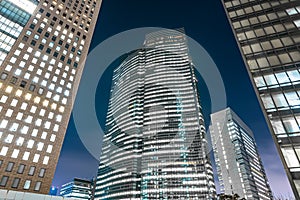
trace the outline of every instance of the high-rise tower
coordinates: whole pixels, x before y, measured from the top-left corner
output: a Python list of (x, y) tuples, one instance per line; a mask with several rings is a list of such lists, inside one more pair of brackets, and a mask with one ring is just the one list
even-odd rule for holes
[(268, 181), (257, 148), (253, 133), (243, 121), (229, 108), (228, 108), (212, 114), (211, 115), (211, 121), (210, 132), (217, 169), (221, 193), (230, 195), (234, 194), (238, 194), (240, 198), (261, 200), (268, 200), (272, 199), (272, 195)]
[(0, 7), (0, 129), (0, 189), (26, 191), (38, 193), (48, 193), (55, 170), (77, 89), (80, 79), (100, 7), (101, 0), (0, 0)]
[(206, 140), (204, 123), (197, 88), (197, 82), (194, 72), (194, 68), (188, 53), (187, 39), (183, 33), (173, 30), (161, 30), (147, 35), (144, 44), (144, 48), (131, 53), (114, 71), (110, 100), (106, 123), (106, 129), (103, 141), (102, 152), (97, 178), (95, 199), (211, 199), (215, 194), (212, 169), (206, 150)]
[(300, 78), (299, 68), (300, 64), (300, 53), (299, 49), (300, 35), (300, 2), (297, 0), (273, 1), (235, 0), (223, 0), (224, 6), (231, 24), (250, 76), (257, 95), (282, 161), (295, 195), (296, 199), (300, 199), (300, 130), (300, 103), (299, 96), (300, 92), (299, 88)]

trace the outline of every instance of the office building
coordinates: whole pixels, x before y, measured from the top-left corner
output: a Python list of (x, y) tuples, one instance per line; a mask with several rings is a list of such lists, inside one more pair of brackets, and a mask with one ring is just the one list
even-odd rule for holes
[(130, 53), (127, 57), (114, 71), (111, 93), (106, 123), (106, 130), (103, 141), (102, 151), (95, 191), (95, 199), (212, 199), (215, 195), (215, 190), (211, 165), (206, 149), (206, 135), (197, 86), (197, 81), (191, 59), (188, 53), (187, 39), (183, 33), (175, 30), (163, 30), (147, 34), (142, 49)]
[(75, 177), (72, 181), (63, 185), (62, 186), (60, 190), (60, 196), (71, 198), (81, 199), (88, 200), (92, 199), (92, 195), (93, 181), (76, 178)]
[(237, 41), (244, 59), (249, 74), (262, 108), (264, 114), (274, 140), (288, 177), (296, 199), (300, 199), (300, 130), (299, 126), (300, 122), (300, 114), (299, 86), (300, 76), (299, 72), (300, 60), (299, 41), (300, 43), (300, 2), (296, 0), (273, 1), (235, 0), (223, 0), (224, 6)]
[(220, 193), (231, 195), (238, 194), (242, 198), (254, 200), (268, 200), (272, 199), (272, 195), (268, 181), (257, 148), (252, 131), (248, 127), (229, 107), (224, 110), (211, 114), (211, 119), (210, 132), (211, 138), (217, 170), (220, 188)]
[(94, 0), (0, 0), (0, 131), (0, 189), (23, 191), (37, 193), (48, 194), (64, 138), (72, 107), (92, 36), (99, 10), (101, 1)]

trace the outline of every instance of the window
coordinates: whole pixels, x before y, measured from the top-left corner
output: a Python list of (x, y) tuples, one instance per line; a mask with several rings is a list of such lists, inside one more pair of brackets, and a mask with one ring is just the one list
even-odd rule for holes
[(282, 147), (282, 152), (286, 161), (286, 162), (289, 168), (290, 167), (299, 167), (299, 165), (300, 167), (299, 162), (295, 153), (295, 152), (292, 147), (284, 147), (283, 149)]
[(0, 185), (1, 186), (5, 187), (7, 183), (9, 177), (7, 176), (3, 176), (1, 180)]
[(11, 157), (13, 158), (17, 158), (20, 151), (21, 150), (15, 149), (14, 149), (12, 154)]
[(22, 174), (24, 172), (25, 166), (24, 164), (20, 164), (18, 168), (17, 173)]
[(17, 188), (19, 184), (20, 180), (20, 178), (14, 178), (13, 182), (11, 187), (13, 188)]
[(10, 134), (8, 134), (5, 140), (6, 143), (11, 143), (14, 137), (14, 135)]
[(286, 100), (283, 94), (281, 93), (277, 93), (279, 94), (272, 94), (274, 101), (277, 107), (287, 107), (288, 105)]
[(23, 137), (19, 137), (16, 143), (17, 146), (22, 146), (24, 141), (24, 138)]
[(21, 81), (20, 87), (21, 86), (23, 88), (26, 86), (27, 82), (25, 81)]
[(300, 20), (295, 20), (294, 23), (297, 27), (298, 28), (300, 28)]
[(45, 143), (39, 142), (37, 145), (37, 149), (38, 151), (42, 151), (44, 144)]
[(41, 182), (39, 181), (37, 182), (36, 183), (34, 189), (35, 191), (39, 191), (41, 186)]
[(38, 176), (40, 177), (44, 177), (46, 169), (42, 168), (41, 168)]
[(31, 166), (29, 170), (28, 175), (33, 176), (35, 172), (35, 169), (37, 169), (33, 166)]
[(33, 140), (29, 140), (27, 144), (27, 148), (32, 148), (34, 144), (34, 141)]
[(4, 147), (6, 146), (2, 147), (1, 151), (0, 152), (1, 157), (2, 156), (6, 156), (8, 149), (8, 147)]
[(7, 165), (6, 170), (7, 172), (11, 172), (14, 166), (14, 163), (13, 162), (9, 162)]
[(271, 123), (273, 128), (275, 132), (275, 134), (284, 134), (285, 132), (282, 122), (278, 119), (279, 120), (271, 120)]
[(49, 161), (49, 156), (45, 156), (43, 162), (43, 164), (47, 165)]
[(4, 80), (7, 78), (8, 74), (4, 73), (1, 74), (1, 79)]
[(21, 159), (25, 160), (28, 160), (30, 153), (31, 152), (24, 152), (23, 158)]
[(296, 92), (285, 92), (285, 95), (288, 102), (290, 106), (298, 106), (300, 105), (300, 101), (298, 96)]
[(31, 181), (30, 180), (26, 180), (24, 185), (23, 189), (28, 190), (30, 187)]
[(288, 133), (299, 132), (300, 130), (298, 125), (296, 121), (293, 117), (287, 117), (289, 118), (284, 118), (283, 121), (283, 123)]
[(35, 154), (33, 160), (34, 163), (37, 163), (39, 161), (40, 155), (39, 154)]

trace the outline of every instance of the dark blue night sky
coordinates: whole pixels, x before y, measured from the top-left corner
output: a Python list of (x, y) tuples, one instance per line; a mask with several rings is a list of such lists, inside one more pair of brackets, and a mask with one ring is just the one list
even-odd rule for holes
[[(213, 59), (218, 67), (225, 85), (227, 98), (227, 103), (253, 131), (271, 186), (272, 191), (276, 194), (282, 194), (287, 195), (292, 193), (274, 144), (261, 111), (249, 78), (221, 3), (221, 0), (187, 0), (183, 1), (175, 0), (103, 0), (102, 6), (90, 50), (94, 48), (103, 41), (108, 38), (123, 31), (135, 28), (144, 27), (152, 27), (175, 28), (184, 27), (187, 35), (191, 37), (204, 47)], [(72, 117), (71, 117), (65, 140), (60, 157), (53, 183), (54, 186), (59, 186), (75, 177), (86, 178), (90, 178), (96, 175), (98, 165), (98, 161), (91, 156), (85, 149), (80, 140), (77, 134)], [(105, 74), (100, 80), (97, 93), (95, 97), (97, 115), (99, 122), (103, 128), (105, 119), (108, 101), (113, 67), (118, 63), (118, 59), (106, 70)], [(209, 122), (210, 102), (205, 84), (201, 82), (201, 77), (199, 77), (200, 81), (199, 87), (204, 114), (207, 123)], [(103, 55), (99, 55), (99, 60)]]

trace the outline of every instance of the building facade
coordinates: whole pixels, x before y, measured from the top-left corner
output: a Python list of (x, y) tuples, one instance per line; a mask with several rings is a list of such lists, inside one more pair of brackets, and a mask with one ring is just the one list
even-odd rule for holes
[(48, 194), (64, 138), (74, 99), (80, 79), (100, 7), (100, 0), (50, 0), (0, 0), (0, 7), (0, 129), (0, 189), (14, 190)]
[(266, 119), (279, 153), (291, 185), (296, 199), (300, 199), (299, 193), (300, 189), (300, 113), (299, 86), (300, 76), (299, 72), (300, 60), (299, 41), (300, 43), (300, 2), (296, 0), (268, 1), (240, 0), (223, 0), (224, 6), (243, 57)]
[(224, 110), (211, 114), (211, 119), (210, 132), (211, 138), (217, 170), (220, 188), (220, 193), (230, 195), (237, 194), (241, 197), (239, 198), (262, 200), (272, 200), (272, 195), (271, 190), (259, 155), (252, 131), (248, 127), (229, 107)]
[(71, 198), (82, 199), (86, 200), (90, 200), (92, 199), (93, 181), (76, 178), (75, 177), (72, 181), (63, 185), (62, 186), (60, 190), (60, 196)]
[(114, 71), (111, 93), (106, 123), (106, 129), (103, 141), (102, 152), (98, 173), (95, 192), (95, 199), (212, 199), (215, 195), (215, 190), (211, 165), (206, 149), (206, 136), (203, 118), (197, 88), (197, 80), (194, 73), (194, 68), (188, 53), (187, 39), (183, 33), (175, 30), (162, 30), (147, 35), (142, 49), (130, 53), (127, 57)]

